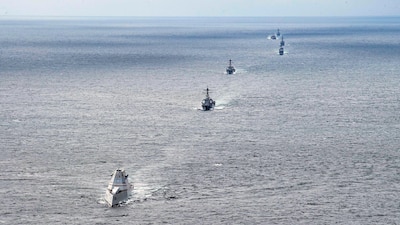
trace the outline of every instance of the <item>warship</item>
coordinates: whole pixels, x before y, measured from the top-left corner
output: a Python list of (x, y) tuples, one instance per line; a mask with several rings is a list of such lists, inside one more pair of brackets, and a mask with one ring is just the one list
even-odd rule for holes
[(229, 63), (229, 65), (226, 69), (226, 73), (229, 74), (234, 74), (236, 70), (234, 67), (233, 65), (232, 67), (232, 61), (230, 58)]
[(128, 181), (128, 176), (125, 171), (124, 169), (118, 169), (113, 172), (113, 173), (106, 192), (105, 199), (109, 206), (112, 207), (117, 206), (122, 203), (127, 201), (130, 195), (133, 188), (133, 184), (132, 186)]
[(211, 98), (210, 98), (209, 94), (209, 90), (207, 86), (206, 93), (206, 98), (202, 100), (202, 105), (203, 111), (208, 111), (214, 108), (215, 107), (215, 103), (217, 103)]

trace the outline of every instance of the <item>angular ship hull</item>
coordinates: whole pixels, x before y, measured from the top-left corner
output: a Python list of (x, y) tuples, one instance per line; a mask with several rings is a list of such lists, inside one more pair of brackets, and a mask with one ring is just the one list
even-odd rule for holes
[(109, 191), (106, 192), (105, 199), (109, 206), (112, 207), (116, 206), (126, 201), (129, 197), (128, 191), (124, 190), (126, 191), (121, 191), (115, 194)]
[(128, 176), (125, 172), (125, 170), (122, 170), (118, 169), (116, 170), (115, 170), (110, 181), (104, 198), (110, 207), (118, 206), (120, 204), (127, 201), (130, 195), (133, 188), (133, 184), (132, 186), (128, 181)]

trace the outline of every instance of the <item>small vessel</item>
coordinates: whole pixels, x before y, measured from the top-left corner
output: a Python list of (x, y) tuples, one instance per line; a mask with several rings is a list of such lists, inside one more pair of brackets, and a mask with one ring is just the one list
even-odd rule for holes
[(229, 63), (229, 65), (226, 69), (227, 74), (234, 74), (236, 70), (234, 67), (233, 65), (232, 67), (232, 61), (230, 58)]
[(281, 38), (280, 47), (281, 47), (285, 46), (285, 42), (283, 36), (283, 34)]
[(128, 181), (128, 176), (125, 171), (124, 169), (118, 169), (116, 170), (115, 170), (109, 183), (108, 186), (105, 197), (106, 202), (107, 202), (110, 207), (118, 206), (119, 204), (127, 201), (130, 195), (133, 188), (133, 184), (132, 186)]
[(202, 105), (203, 111), (208, 111), (214, 108), (216, 103), (212, 98), (210, 98), (209, 94), (209, 90), (207, 86), (206, 93), (206, 98), (202, 100)]
[(280, 30), (278, 28), (277, 31), (276, 35), (278, 38), (281, 34), (280, 35)]
[(275, 35), (271, 35), (270, 38), (270, 39), (275, 40), (277, 39)]
[(284, 53), (284, 48), (282, 47), (280, 47), (279, 51), (279, 55), (283, 55)]

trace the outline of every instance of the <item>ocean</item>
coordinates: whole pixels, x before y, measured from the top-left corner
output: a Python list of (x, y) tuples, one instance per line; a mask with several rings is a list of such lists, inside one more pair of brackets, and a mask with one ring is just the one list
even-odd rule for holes
[[(151, 17), (35, 18), (1, 17), (0, 22), (0, 196), (2, 200), (0, 211), (0, 224), (364, 224), (400, 224), (400, 17), (275, 17), (155, 18)], [(128, 202), (119, 207), (109, 208), (103, 198), (112, 172), (118, 168), (125, 168), (135, 189)], [(207, 86), (217, 105), (213, 111), (200, 111)], [(267, 38), (278, 30), (285, 39), (284, 55), (278, 55), (280, 39), (274, 40)], [(236, 74), (228, 75), (224, 72), (230, 58), (236, 69)]]

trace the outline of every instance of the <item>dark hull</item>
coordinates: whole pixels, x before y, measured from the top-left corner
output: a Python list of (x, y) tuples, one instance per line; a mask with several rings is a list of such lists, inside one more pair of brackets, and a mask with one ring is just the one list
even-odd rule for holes
[(282, 47), (279, 51), (280, 56), (281, 55), (284, 55), (284, 51)]
[(208, 111), (213, 109), (213, 107), (208, 106), (204, 106), (202, 107), (204, 111)]

